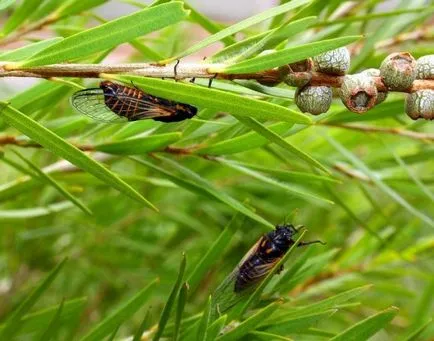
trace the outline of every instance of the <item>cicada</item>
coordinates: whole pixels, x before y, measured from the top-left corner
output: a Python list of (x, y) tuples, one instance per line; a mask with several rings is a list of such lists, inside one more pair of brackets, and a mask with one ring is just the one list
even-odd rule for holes
[(78, 111), (98, 121), (114, 123), (119, 122), (134, 121), (148, 119), (169, 123), (170, 122), (177, 122), (194, 117), (197, 112), (197, 108), (188, 104), (181, 103), (150, 95), (135, 87), (130, 87), (114, 83), (110, 81), (102, 81), (99, 88), (90, 88), (78, 91), (71, 98), (71, 105)]
[[(282, 258), (295, 242), (293, 237), (299, 230), (291, 224), (277, 225), (274, 230), (262, 236), (253, 246), (242, 259), (232, 272), (221, 284), (216, 290), (214, 296), (214, 300), (218, 306), (218, 313), (223, 313), (237, 303), (244, 294), (250, 292), (263, 280)], [(324, 244), (322, 241), (316, 240), (315, 241), (299, 242), (298, 247), (319, 243)], [(283, 270), (283, 266), (276, 272), (278, 273)]]

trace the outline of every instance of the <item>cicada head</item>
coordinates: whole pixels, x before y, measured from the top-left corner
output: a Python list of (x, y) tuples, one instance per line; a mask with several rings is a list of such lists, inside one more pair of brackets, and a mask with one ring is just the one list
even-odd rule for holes
[(299, 232), (298, 231), (292, 224), (286, 224), (284, 225), (277, 225), (274, 231), (270, 232), (269, 235), (270, 239), (272, 240), (274, 244), (279, 245), (283, 247), (288, 247), (293, 241), (292, 237)]
[(115, 96), (119, 87), (117, 84), (110, 81), (102, 81), (100, 84), (100, 88), (103, 90), (104, 94), (104, 95)]

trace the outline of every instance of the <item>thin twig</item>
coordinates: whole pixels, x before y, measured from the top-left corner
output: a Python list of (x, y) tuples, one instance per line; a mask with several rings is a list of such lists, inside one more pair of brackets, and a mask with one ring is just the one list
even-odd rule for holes
[(359, 180), (364, 182), (371, 183), (372, 183), (372, 181), (368, 176), (361, 172), (357, 170), (351, 168), (345, 164), (340, 162), (336, 162), (332, 167), (336, 170), (340, 172), (350, 178)]
[(400, 34), (395, 37), (378, 42), (375, 46), (377, 48), (389, 48), (400, 44), (405, 42), (412, 41), (423, 41), (430, 40), (434, 39), (434, 34), (433, 27), (431, 26), (429, 27), (424, 27), (414, 31)]
[(19, 40), (24, 36), (30, 33), (42, 30), (44, 27), (54, 23), (60, 19), (62, 18), (56, 15), (53, 15), (33, 23), (29, 25), (24, 26), (15, 32), (0, 41), (0, 46), (5, 46), (9, 44), (13, 43)]
[[(14, 136), (0, 136), (0, 146), (12, 145), (24, 148), (42, 148), (41, 144), (25, 141), (27, 140), (21, 140)], [(179, 155), (189, 155), (199, 148), (199, 144), (183, 148), (174, 147), (168, 146), (158, 151), (161, 152)], [(82, 151), (91, 152), (96, 152), (97, 150), (96, 145), (86, 144), (73, 144), (74, 146)]]
[(426, 133), (411, 131), (399, 128), (385, 128), (381, 127), (364, 125), (356, 124), (341, 124), (324, 122), (320, 122), (317, 124), (333, 127), (347, 129), (356, 130), (366, 132), (381, 133), (397, 135), (419, 140), (426, 141), (434, 141), (434, 134)]
[[(345, 76), (339, 76), (326, 74), (318, 72), (292, 72), (288, 75), (282, 74), (282, 70), (274, 69), (255, 73), (235, 74), (225, 74), (224, 72), (217, 74), (207, 71), (210, 69), (224, 69), (224, 65), (220, 64), (190, 63), (180, 63), (175, 69), (176, 63), (165, 65), (161, 65), (145, 63), (121, 64), (57, 64), (35, 67), (20, 67), (19, 64), (7, 62), (0, 62), (0, 77), (32, 77), (41, 78), (64, 77), (95, 78), (104, 78), (105, 75), (117, 74), (132, 75), (159, 78), (185, 79), (188, 78), (216, 78), (229, 80), (244, 79), (256, 80), (260, 82), (277, 83), (285, 80), (289, 85), (296, 86), (300, 84), (310, 84), (316, 86), (328, 86), (336, 88), (340, 88)], [(415, 80), (410, 88), (400, 91), (408, 93), (423, 89), (429, 89), (434, 90), (434, 80)], [(387, 91), (387, 88), (383, 82), (381, 77), (373, 77), (378, 91)]]

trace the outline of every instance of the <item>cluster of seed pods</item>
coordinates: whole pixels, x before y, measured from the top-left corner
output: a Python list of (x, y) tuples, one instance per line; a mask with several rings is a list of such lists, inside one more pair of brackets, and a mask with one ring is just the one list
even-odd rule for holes
[[(391, 54), (385, 58), (379, 69), (368, 69), (353, 75), (346, 74), (350, 66), (350, 54), (346, 48), (339, 48), (319, 55), (311, 59), (289, 66), (293, 72), (317, 71), (324, 74), (343, 77), (338, 93), (343, 103), (350, 111), (361, 114), (369, 110), (385, 100), (389, 91), (407, 91), (416, 79), (425, 80), (434, 80), (434, 55), (423, 56), (416, 61), (410, 53), (404, 52)], [(295, 80), (290, 78), (291, 72), (286, 83), (298, 86), (295, 96), (295, 103), (302, 112), (306, 112), (316, 115), (327, 112), (331, 105), (333, 94), (332, 88), (328, 86), (304, 84), (297, 84)], [(434, 90), (424, 89), (407, 94), (405, 109), (408, 116), (415, 120), (420, 118), (428, 120), (434, 120)], [(388, 91), (379, 91), (374, 78), (379, 76), (386, 87)]]

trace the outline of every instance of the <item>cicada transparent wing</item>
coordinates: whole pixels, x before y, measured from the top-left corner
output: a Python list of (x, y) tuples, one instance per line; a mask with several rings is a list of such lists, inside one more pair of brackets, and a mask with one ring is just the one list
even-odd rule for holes
[(173, 114), (173, 110), (159, 106), (149, 100), (148, 96), (139, 97), (129, 96), (124, 94), (110, 93), (106, 93), (100, 88), (83, 89), (75, 93), (71, 98), (71, 105), (79, 112), (97, 121), (109, 123), (118, 123), (164, 117), (168, 117)]
[(237, 292), (235, 290), (235, 285), (237, 278), (239, 274), (239, 270), (243, 263), (249, 259), (252, 255), (256, 253), (262, 239), (257, 241), (245, 255), (233, 270), (222, 282), (215, 291), (212, 296), (212, 307), (213, 309), (212, 314), (214, 318), (219, 316), (223, 314), (242, 300), (248, 293), (252, 292), (253, 286), (241, 291)]

